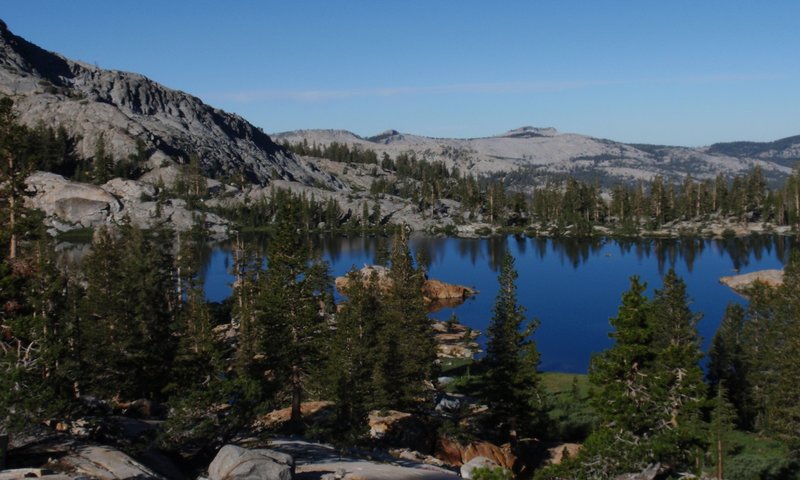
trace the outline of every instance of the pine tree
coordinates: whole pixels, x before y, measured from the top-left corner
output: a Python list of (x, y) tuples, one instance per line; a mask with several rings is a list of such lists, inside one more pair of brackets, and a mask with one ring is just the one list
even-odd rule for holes
[(517, 273), (514, 267), (514, 257), (506, 250), (499, 275), (499, 290), (495, 303), (493, 317), (487, 330), (487, 350), (483, 362), (486, 369), (482, 394), (489, 408), (490, 415), (497, 424), (502, 439), (511, 441), (513, 447), (520, 435), (534, 433), (539, 415), (543, 412), (543, 406), (539, 376), (537, 372), (539, 357), (534, 341), (530, 338), (538, 325), (538, 320), (526, 321), (524, 308), (517, 303), (516, 283)]
[(86, 293), (83, 303), (82, 333), (84, 344), (95, 345), (94, 355), (84, 357), (85, 368), (93, 373), (85, 378), (87, 392), (107, 398), (118, 396), (125, 398), (157, 398), (166, 381), (166, 375), (174, 347), (171, 328), (174, 317), (171, 304), (175, 289), (172, 277), (173, 261), (163, 240), (156, 240), (142, 230), (129, 225), (122, 225), (116, 232), (103, 228), (96, 231), (96, 240), (83, 263)]
[(383, 299), (385, 307), (382, 311), (383, 334), (377, 347), (381, 355), (375, 374), (378, 379), (378, 391), (385, 407), (406, 408), (416, 406), (423, 397), (426, 388), (424, 383), (433, 379), (436, 359), (436, 349), (431, 322), (427, 315), (422, 294), (422, 288), (424, 280), (421, 269), (415, 268), (405, 234), (401, 232), (395, 239), (391, 255), (391, 267), (389, 271), (390, 286)]
[(301, 403), (317, 367), (320, 363), (319, 355), (329, 331), (325, 318), (326, 299), (330, 297), (330, 284), (327, 264), (314, 259), (308, 242), (298, 234), (295, 226), (298, 212), (289, 204), (280, 207), (286, 209), (279, 214), (274, 236), (270, 239), (267, 258), (268, 268), (263, 277), (257, 302), (257, 319), (264, 335), (261, 348), (274, 369), (277, 380), (291, 399), (291, 424), (294, 429), (302, 429)]
[(730, 452), (731, 448), (728, 442), (731, 433), (735, 428), (735, 423), (737, 416), (734, 406), (729, 402), (725, 383), (721, 382), (717, 386), (716, 394), (713, 400), (713, 408), (711, 414), (710, 430), (711, 436), (709, 440), (712, 447), (712, 452), (716, 468), (716, 477), (720, 480), (724, 479), (724, 457)]
[(752, 427), (754, 418), (752, 392), (750, 381), (749, 363), (747, 358), (745, 333), (746, 321), (744, 308), (738, 304), (732, 303), (727, 307), (722, 321), (713, 339), (709, 354), (709, 360), (707, 376), (711, 391), (716, 392), (718, 388), (723, 382), (728, 389), (730, 400), (737, 412), (737, 424), (740, 428), (747, 429)]
[(31, 165), (18, 159), (21, 150), (25, 147), (26, 129), (16, 122), (16, 115), (13, 110), (13, 101), (7, 97), (2, 97), (0, 101), (0, 203), (2, 207), (0, 217), (3, 227), (0, 231), (1, 235), (0, 240), (4, 245), (7, 241), (8, 254), (7, 258), (12, 260), (17, 256), (18, 242), (24, 231), (21, 220), (24, 209), (23, 199), (25, 195), (25, 180), (31, 169)]
[(654, 433), (654, 446), (657, 456), (664, 462), (674, 467), (693, 465), (692, 455), (702, 444), (702, 430), (700, 410), (706, 391), (699, 362), (702, 356), (696, 325), (702, 315), (692, 313), (689, 306), (685, 283), (671, 269), (663, 279), (663, 288), (655, 291), (653, 303), (652, 328), (656, 356), (652, 373), (655, 386), (656, 408), (661, 416), (653, 427)]
[(652, 306), (650, 301), (644, 294), (648, 285), (640, 282), (638, 276), (630, 278), (630, 288), (624, 295), (616, 317), (609, 320), (615, 331), (609, 335), (616, 341), (612, 347), (592, 358), (589, 378), (595, 389), (594, 405), (601, 416), (603, 423), (642, 436), (652, 428), (652, 420), (654, 400), (649, 373), (655, 357), (653, 349), (653, 335), (650, 325)]
[(328, 348), (326, 376), (328, 397), (336, 403), (335, 433), (341, 438), (353, 440), (361, 435), (366, 424), (365, 419), (370, 408), (382, 408), (376, 402), (375, 391), (376, 387), (373, 376), (378, 359), (375, 347), (381, 337), (383, 326), (380, 322), (382, 306), (375, 273), (368, 279), (364, 279), (359, 271), (354, 268), (348, 274), (347, 300), (336, 315), (336, 328)]

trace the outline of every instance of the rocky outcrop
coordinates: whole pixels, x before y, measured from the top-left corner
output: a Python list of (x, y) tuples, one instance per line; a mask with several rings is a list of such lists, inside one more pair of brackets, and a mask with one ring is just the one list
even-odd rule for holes
[(464, 445), (447, 437), (440, 437), (437, 441), (435, 453), (436, 457), (444, 461), (446, 464), (458, 467), (467, 463), (477, 457), (481, 457), (490, 460), (493, 464), (507, 469), (512, 470), (518, 458), (511, 452), (511, 448), (509, 444), (498, 446), (488, 442), (474, 442)]
[(268, 135), (242, 118), (207, 105), (198, 98), (166, 87), (138, 74), (101, 69), (96, 66), (74, 61), (44, 50), (9, 31), (5, 23), (0, 22), (0, 93), (13, 97), (20, 121), (29, 125), (65, 126), (69, 133), (79, 138), (78, 155), (90, 159), (101, 136), (108, 150), (116, 159), (124, 159), (137, 152), (137, 140), (144, 142), (150, 166), (157, 167), (176, 158), (182, 164), (192, 155), (197, 155), (207, 175), (244, 177), (254, 183), (265, 184), (275, 177), (311, 185), (318, 184), (331, 188), (342, 188), (337, 179), (302, 161), (272, 141)]
[(758, 282), (773, 288), (783, 285), (784, 271), (775, 269), (769, 269), (738, 275), (721, 277), (719, 282), (725, 285), (740, 293), (744, 293), (748, 288), (752, 287), (754, 283)]
[[(169, 223), (176, 231), (185, 231), (191, 229), (198, 213), (188, 209), (182, 200), (173, 199), (158, 203), (155, 199), (158, 193), (156, 187), (146, 183), (133, 180), (113, 179), (103, 185), (94, 185), (70, 181), (59, 175), (45, 172), (36, 172), (27, 178), (26, 182), (30, 196), (26, 198), (26, 206), (44, 211), (46, 217), (45, 222), (51, 229), (51, 233), (63, 232), (79, 228), (91, 228), (103, 225), (111, 225), (126, 221), (143, 228), (151, 228), (163, 223)], [(221, 238), (227, 234), (227, 222), (216, 215), (207, 213), (205, 217), (205, 225), (212, 237)]]
[(122, 452), (107, 446), (96, 446), (86, 445), (71, 454), (59, 459), (59, 464), (81, 474), (102, 480), (133, 479), (155, 479), (160, 480), (164, 478)]
[(266, 449), (249, 450), (233, 445), (227, 445), (221, 448), (208, 468), (208, 480), (291, 480), (294, 475), (295, 463), (293, 457), (288, 454)]
[[(476, 290), (464, 286), (445, 283), (438, 280), (426, 279), (422, 287), (423, 297), (430, 310), (435, 310), (444, 306), (455, 306), (461, 303), (466, 299), (477, 294)], [(384, 292), (390, 290), (392, 285), (392, 280), (386, 267), (378, 265), (365, 265), (359, 272), (362, 280), (366, 286), (374, 278), (377, 288)], [(335, 288), (345, 296), (351, 279), (345, 276), (335, 278)]]
[[(331, 416), (334, 403), (329, 401), (314, 401), (312, 402), (303, 402), (301, 405), (301, 415), (304, 421), (308, 423), (315, 424), (329, 420)], [(263, 428), (271, 430), (277, 430), (289, 422), (291, 415), (291, 407), (288, 407), (267, 413), (258, 419), (254, 425), (258, 428)]]
[(433, 326), (437, 347), (437, 354), (439, 358), (472, 358), (481, 351), (476, 340), (479, 336), (480, 332), (455, 322), (434, 322)]

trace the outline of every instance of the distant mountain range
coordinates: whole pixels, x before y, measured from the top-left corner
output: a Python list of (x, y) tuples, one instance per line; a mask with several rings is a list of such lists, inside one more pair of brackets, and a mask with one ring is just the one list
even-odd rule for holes
[(139, 74), (102, 69), (46, 51), (13, 33), (0, 20), (0, 92), (13, 98), (21, 121), (31, 126), (41, 122), (49, 126), (61, 125), (80, 138), (78, 154), (90, 159), (101, 135), (109, 150), (118, 158), (125, 158), (136, 151), (137, 138), (145, 142), (152, 167), (186, 162), (190, 155), (197, 155), (206, 174), (218, 178), (244, 177), (254, 184), (265, 185), (275, 180), (335, 190), (346, 188), (335, 172), (319, 167), (325, 163), (311, 158), (296, 156), (274, 142), (307, 142), (322, 145), (337, 142), (395, 157), (406, 152), (430, 160), (441, 160), (466, 172), (481, 174), (523, 173), (519, 178), (535, 180), (550, 176), (569, 175), (605, 182), (646, 178), (659, 175), (678, 182), (688, 173), (700, 179), (719, 174), (732, 175), (760, 165), (769, 180), (779, 180), (791, 172), (791, 168), (800, 158), (800, 136), (765, 143), (743, 142), (723, 143), (700, 148), (628, 144), (576, 134), (561, 133), (551, 128), (522, 127), (493, 137), (466, 139), (430, 138), (391, 130), (366, 138), (341, 130), (302, 130), (279, 133), (271, 137), (239, 116), (211, 107), (196, 97), (163, 86)]
[(524, 171), (532, 174), (576, 176), (585, 179), (624, 181), (650, 178), (657, 174), (676, 182), (690, 174), (697, 178), (711, 178), (720, 173), (729, 176), (760, 166), (770, 180), (779, 180), (791, 172), (792, 166), (800, 160), (800, 135), (771, 142), (743, 142), (721, 143), (699, 148), (640, 144), (629, 144), (570, 133), (561, 133), (552, 128), (521, 127), (496, 136), (469, 139), (435, 138), (402, 133), (395, 130), (388, 130), (375, 136), (365, 138), (344, 130), (299, 130), (272, 134), (275, 141), (294, 143), (304, 142), (324, 146), (334, 142), (395, 157), (403, 153), (413, 153), (419, 158), (434, 161), (442, 161), (466, 171), (482, 174), (491, 174), (514, 171)]

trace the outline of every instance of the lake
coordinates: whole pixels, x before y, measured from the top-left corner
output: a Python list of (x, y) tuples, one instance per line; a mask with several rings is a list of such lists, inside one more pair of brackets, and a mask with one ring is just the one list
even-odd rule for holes
[[(460, 306), (431, 313), (432, 318), (445, 320), (455, 313), (461, 323), (484, 332), (491, 318), (497, 288), (497, 276), (501, 259), (508, 248), (516, 260), (518, 297), (530, 317), (537, 317), (541, 323), (534, 335), (541, 357), (541, 370), (586, 373), (592, 354), (611, 346), (609, 318), (615, 316), (623, 293), (629, 288), (629, 276), (638, 275), (647, 282), (649, 294), (661, 286), (661, 278), (671, 267), (685, 280), (693, 311), (704, 313), (698, 327), (706, 351), (729, 302), (747, 303), (744, 299), (719, 283), (719, 277), (769, 268), (782, 268), (795, 241), (792, 237), (774, 236), (755, 236), (731, 239), (680, 238), (676, 239), (534, 238), (515, 236), (472, 239), (419, 235), (411, 236), (410, 245), (415, 254), (422, 254), (430, 278), (477, 288), (480, 293)], [(318, 254), (329, 263), (332, 275), (341, 276), (353, 267), (372, 263), (389, 241), (383, 237), (353, 237), (319, 236), (313, 239)], [(230, 295), (231, 244), (218, 244), (211, 251), (204, 273), (206, 297), (212, 301), (222, 301)], [(248, 239), (263, 249), (268, 240), (261, 236)]]

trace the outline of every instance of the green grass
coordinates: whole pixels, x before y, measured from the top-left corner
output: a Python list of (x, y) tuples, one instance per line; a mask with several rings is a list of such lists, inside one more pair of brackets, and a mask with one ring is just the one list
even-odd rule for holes
[(729, 480), (770, 479), (787, 479), (800, 478), (800, 466), (797, 462), (790, 459), (790, 452), (788, 446), (779, 440), (748, 432), (735, 431), (730, 436), (728, 441), (731, 451), (724, 459), (724, 479)]

